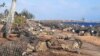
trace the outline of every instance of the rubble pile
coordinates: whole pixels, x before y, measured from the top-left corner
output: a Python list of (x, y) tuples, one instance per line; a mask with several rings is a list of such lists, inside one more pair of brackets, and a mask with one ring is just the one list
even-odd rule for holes
[[(68, 31), (69, 33), (70, 31), (69, 27), (67, 31), (67, 27), (66, 30), (60, 30), (55, 28), (53, 29), (47, 26), (44, 26), (39, 23), (38, 23), (34, 21), (31, 22), (34, 24), (28, 23), (26, 24), (22, 27), (12, 27), (12, 31), (11, 34), (15, 34), (17, 35), (9, 36), (11, 38), (15, 37), (18, 39), (14, 40), (13, 40), (5, 42), (4, 43), (0, 45), (0, 56), (8, 56), (6, 55), (11, 56), (42, 56), (40, 55), (45, 56), (62, 56), (60, 55), (67, 56), (65, 55), (71, 56), (71, 55), (67, 54), (69, 53), (62, 55), (64, 54), (55, 54), (55, 53), (56, 51), (55, 50), (60, 51), (67, 52), (71, 53), (70, 52), (75, 53), (76, 56), (76, 54), (80, 54), (80, 50), (82, 46), (82, 44), (83, 44), (81, 40), (76, 38), (76, 35), (74, 35), (75, 31), (72, 35), (65, 34), (63, 33)], [(28, 22), (30, 22), (29, 20)], [(72, 56), (73, 56), (74, 56), (73, 54)]]

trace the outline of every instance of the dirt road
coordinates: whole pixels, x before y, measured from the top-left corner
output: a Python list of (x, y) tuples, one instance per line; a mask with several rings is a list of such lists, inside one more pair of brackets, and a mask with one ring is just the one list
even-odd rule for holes
[(49, 51), (43, 52), (37, 52), (32, 54), (35, 56), (100, 56), (100, 46), (97, 46), (93, 44), (85, 42), (83, 42), (83, 47), (82, 45), (81, 53), (79, 54), (71, 52), (69, 52), (62, 50), (58, 50), (50, 49)]
[(97, 46), (93, 44), (84, 42), (83, 45), (82, 49), (81, 50), (81, 54), (86, 54), (92, 56), (100, 56), (100, 46)]

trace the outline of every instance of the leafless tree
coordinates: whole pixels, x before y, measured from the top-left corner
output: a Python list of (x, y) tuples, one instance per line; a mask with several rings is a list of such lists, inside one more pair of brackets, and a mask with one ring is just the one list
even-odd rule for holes
[(3, 29), (4, 27), (3, 32), (3, 37), (5, 37), (5, 38), (9, 36), (11, 29), (12, 24), (14, 21), (14, 17), (16, 5), (16, 0), (12, 0), (12, 4), (8, 15), (6, 19), (6, 24), (5, 22)]

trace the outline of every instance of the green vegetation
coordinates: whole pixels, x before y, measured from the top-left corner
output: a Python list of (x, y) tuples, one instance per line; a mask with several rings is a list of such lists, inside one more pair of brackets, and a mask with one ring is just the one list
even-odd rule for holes
[(23, 10), (20, 14), (23, 16), (25, 16), (25, 18), (29, 19), (33, 19), (34, 17), (34, 15), (28, 11), (27, 10)]
[(25, 23), (26, 19), (24, 17), (20, 16), (16, 16), (13, 24), (16, 25), (23, 25)]

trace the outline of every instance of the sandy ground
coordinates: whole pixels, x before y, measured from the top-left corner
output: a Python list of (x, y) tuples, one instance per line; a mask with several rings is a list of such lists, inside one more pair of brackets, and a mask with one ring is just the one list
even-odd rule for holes
[[(100, 56), (100, 38), (95, 36), (77, 36), (75, 37), (81, 40), (82, 40), (83, 43), (82, 48), (80, 51), (81, 51), (81, 54), (78, 54), (76, 55), (74, 53), (70, 53), (75, 55), (74, 56), (96, 56)], [(65, 33), (67, 32), (61, 32), (62, 34), (67, 35), (72, 35), (72, 33), (67, 33), (69, 32)], [(67, 56), (67, 55), (66, 54), (66, 56)], [(69, 54), (69, 56), (70, 56), (70, 55)]]
[(93, 56), (100, 56), (100, 46), (98, 46), (88, 43), (84, 42), (83, 45), (82, 50), (81, 48), (81, 53), (86, 54)]
[(35, 56), (100, 56), (100, 47), (98, 46), (96, 46), (92, 44), (84, 42), (83, 45), (82, 50), (81, 48), (81, 53), (79, 54), (65, 51), (61, 50), (50, 50), (46, 52), (43, 52), (31, 53)]
[[(79, 54), (71, 52), (69, 52), (62, 50), (50, 50), (46, 52), (41, 52), (33, 53), (34, 56), (100, 56), (100, 38), (99, 38), (95, 36), (78, 36), (75, 38), (79, 38), (78, 39), (82, 40), (83, 44), (81, 49), (80, 52), (82, 53)], [(72, 33), (68, 33), (67, 31), (67, 33), (65, 32), (57, 31), (61, 34), (68, 35), (72, 35)]]
[[(34, 55), (39, 56), (100, 56), (100, 46), (98, 46), (93, 43), (94, 44), (87, 42), (83, 41), (83, 45), (81, 50), (79, 51), (82, 53), (79, 54), (71, 52), (69, 52), (61, 50), (50, 50), (46, 52), (38, 52), (34, 54), (33, 52), (33, 55), (36, 56)], [(91, 41), (91, 40), (90, 39), (90, 41)], [(100, 43), (100, 42), (99, 41), (99, 43)], [(98, 44), (98, 43), (97, 42), (97, 44)]]
[[(82, 49), (80, 51), (82, 52), (80, 54), (69, 52), (61, 50), (51, 50), (44, 52), (37, 52), (31, 53), (33, 54), (29, 56), (100, 56), (100, 38), (93, 36), (77, 36), (77, 38), (83, 41)], [(8, 40), (4, 38), (0, 38), (0, 44), (4, 43), (4, 42), (8, 41)], [(66, 35), (70, 35), (73, 33), (69, 33), (58, 31), (56, 31)], [(17, 38), (15, 37), (12, 37), (8, 39), (12, 40), (15, 40)], [(0, 28), (1, 28), (1, 27), (0, 26)]]

